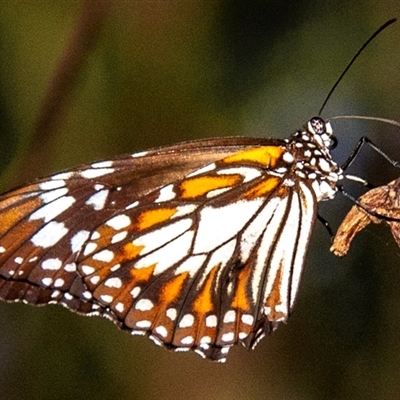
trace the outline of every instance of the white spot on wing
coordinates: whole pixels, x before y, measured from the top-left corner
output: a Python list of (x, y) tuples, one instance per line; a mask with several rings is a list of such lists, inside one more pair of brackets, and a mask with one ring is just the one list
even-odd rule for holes
[(60, 259), (56, 258), (50, 258), (44, 261), (43, 261), (41, 265), (42, 269), (47, 270), (58, 270), (60, 269), (62, 265), (62, 261)]
[(183, 216), (191, 213), (196, 210), (196, 209), (198, 206), (194, 204), (185, 204), (187, 205), (179, 206), (178, 205), (177, 210), (175, 213), (172, 217), (173, 218), (175, 218)]
[(194, 339), (192, 336), (187, 336), (181, 339), (181, 343), (185, 345), (189, 345), (193, 343)]
[(93, 275), (90, 279), (90, 282), (95, 285), (100, 281), (100, 276), (96, 275), (94, 277)]
[(88, 242), (90, 243), (87, 243), (84, 249), (83, 255), (87, 255), (90, 254), (96, 250), (97, 246), (97, 244), (92, 242)]
[(44, 278), (41, 280), (43, 284), (43, 285), (48, 286), (52, 284), (53, 280), (53, 279), (49, 277), (45, 277), (47, 278)]
[(232, 189), (232, 187), (226, 187), (224, 188), (216, 189), (209, 192), (206, 195), (207, 198), (212, 198), (224, 193)]
[(100, 299), (104, 302), (107, 303), (111, 303), (113, 300), (113, 296), (109, 295), (100, 295)]
[(208, 317), (207, 315), (205, 322), (207, 327), (213, 328), (217, 326), (217, 317), (214, 315), (209, 315)]
[(141, 236), (132, 242), (136, 246), (140, 247), (142, 246), (144, 247), (140, 254), (144, 255), (158, 248), (171, 241), (188, 230), (193, 224), (192, 220), (187, 218), (170, 224), (162, 228)]
[(86, 291), (85, 290), (82, 294), (83, 297), (89, 300), (93, 297), (91, 293), (92, 292)]
[(64, 266), (64, 270), (67, 272), (75, 272), (76, 270), (76, 264), (74, 263), (69, 263)]
[(166, 311), (166, 315), (171, 321), (175, 321), (177, 316), (177, 310), (174, 308), (170, 308)]
[(66, 180), (70, 179), (73, 175), (73, 172), (63, 172), (52, 176), (51, 179), (54, 180)]
[(119, 264), (116, 264), (110, 268), (110, 271), (114, 272), (114, 271), (118, 270), (121, 266), (121, 264), (117, 263)]
[(116, 234), (111, 238), (111, 242), (112, 244), (117, 243), (121, 241), (127, 237), (128, 233), (127, 231), (123, 231)]
[(222, 335), (221, 340), (225, 342), (230, 342), (234, 340), (234, 333), (232, 332), (228, 332), (230, 333), (226, 333)]
[(70, 208), (72, 204), (76, 201), (74, 197), (70, 196), (66, 196), (58, 199), (38, 209), (38, 210), (31, 214), (29, 220), (43, 219), (44, 222), (48, 222), (50, 221), (63, 212)]
[(54, 282), (54, 287), (62, 287), (65, 283), (64, 279), (60, 278), (57, 278)]
[(59, 188), (65, 186), (65, 181), (63, 180), (54, 180), (54, 176), (51, 181), (47, 181), (43, 182), (38, 185), (41, 190), (50, 190)]
[(97, 162), (90, 165), (94, 168), (105, 168), (112, 167), (113, 163), (112, 161), (100, 161), (102, 162)]
[(283, 160), (288, 163), (292, 163), (294, 162), (294, 158), (292, 154), (288, 152), (285, 152), (282, 157)]
[(135, 153), (130, 156), (134, 158), (141, 157), (142, 157), (148, 154), (148, 151), (143, 151), (141, 152)]
[(100, 233), (97, 231), (93, 231), (92, 235), (90, 237), (91, 240), (96, 240), (100, 238)]
[(3, 246), (0, 246), (0, 253), (4, 253), (6, 250)]
[(227, 311), (224, 317), (223, 322), (226, 323), (230, 323), (235, 322), (236, 318), (236, 312), (234, 310), (231, 310)]
[(194, 248), (194, 253), (204, 253), (209, 252), (226, 242), (236, 235), (254, 215), (265, 199), (250, 200), (252, 201), (242, 200), (227, 205), (223, 207), (206, 207), (201, 211), (199, 225)]
[(247, 167), (239, 167), (235, 168), (227, 168), (219, 170), (216, 172), (220, 175), (242, 175), (244, 179), (243, 180), (244, 183), (252, 180), (261, 176), (262, 172), (259, 169)]
[(127, 215), (123, 214), (121, 214), (109, 219), (106, 223), (106, 225), (111, 227), (116, 230), (119, 230), (127, 227), (131, 224), (131, 220), (130, 219)]
[(168, 333), (167, 329), (163, 326), (159, 326), (155, 328), (155, 332), (159, 334), (161, 336), (165, 338), (166, 336), (167, 338)]
[(100, 210), (104, 208), (109, 192), (110, 191), (105, 189), (98, 192), (94, 194), (89, 198), (88, 199), (85, 204), (92, 206), (94, 210)]
[(174, 189), (174, 185), (172, 184), (171, 184), (164, 187), (159, 190), (159, 197), (154, 201), (159, 202), (161, 202), (170, 200), (175, 198), (176, 196), (176, 194), (173, 189)]
[(187, 177), (190, 177), (198, 175), (206, 172), (213, 171), (216, 167), (215, 163), (212, 163), (193, 172), (187, 175)]
[(71, 249), (72, 253), (74, 253), (79, 252), (82, 248), (83, 245), (87, 240), (89, 238), (90, 232), (85, 230), (81, 230), (76, 233), (71, 239)]
[(110, 262), (114, 257), (114, 252), (111, 251), (107, 249), (106, 249), (94, 254), (93, 254), (92, 258), (96, 260), (106, 262)]
[(254, 317), (252, 315), (248, 314), (244, 314), (241, 316), (241, 320), (244, 324), (252, 326), (253, 325), (254, 319)]
[(270, 200), (265, 207), (260, 210), (255, 218), (246, 229), (242, 235), (240, 239), (240, 250), (241, 260), (246, 263), (258, 239), (261, 235), (274, 214), (276, 208), (280, 201), (280, 198), (276, 197)]
[(51, 221), (41, 229), (37, 233), (31, 237), (31, 242), (36, 246), (44, 248), (48, 248), (54, 245), (58, 242), (68, 233), (68, 229), (65, 227), (64, 223), (53, 221)]
[(194, 233), (193, 231), (188, 231), (176, 239), (157, 250), (142, 258), (135, 264), (135, 268), (145, 268), (151, 265), (156, 265), (153, 274), (158, 275), (174, 265), (187, 256), (192, 244)]
[(83, 178), (90, 179), (106, 175), (114, 172), (116, 170), (113, 168), (92, 168), (94, 169), (89, 169), (81, 171), (80, 174)]
[(122, 287), (122, 283), (121, 279), (117, 277), (115, 277), (107, 279), (104, 283), (105, 286), (113, 288), (120, 288)]
[(82, 265), (81, 268), (82, 272), (86, 275), (90, 275), (95, 272), (95, 268), (87, 265)]
[(207, 257), (206, 255), (196, 255), (188, 258), (187, 260), (183, 261), (175, 271), (175, 275), (178, 275), (183, 273), (188, 272), (191, 277), (193, 277), (199, 270), (203, 265)]
[(139, 328), (144, 328), (144, 329), (152, 327), (151, 326), (151, 322), (147, 320), (136, 321), (136, 326)]
[(127, 210), (134, 208), (139, 204), (139, 201), (136, 201), (132, 203), (125, 208)]
[(135, 305), (135, 309), (141, 311), (147, 311), (151, 310), (154, 306), (153, 302), (148, 299), (140, 299)]
[(64, 187), (64, 188), (57, 189), (50, 191), (42, 193), (39, 197), (44, 203), (48, 203), (58, 198), (63, 196), (68, 193), (68, 189)]
[(134, 287), (130, 292), (133, 298), (136, 298), (139, 294), (141, 290), (141, 288), (139, 287)]
[(200, 339), (200, 343), (201, 347), (206, 349), (210, 347), (208, 346), (212, 341), (210, 336), (204, 336)]
[(187, 314), (183, 316), (179, 323), (179, 327), (181, 328), (185, 328), (193, 326), (194, 320), (194, 316), (191, 314)]

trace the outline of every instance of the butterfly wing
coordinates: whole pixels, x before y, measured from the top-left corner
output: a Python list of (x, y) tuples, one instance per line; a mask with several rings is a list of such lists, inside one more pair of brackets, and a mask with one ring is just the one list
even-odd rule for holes
[(230, 347), (240, 342), (251, 348), (267, 333), (286, 320), (294, 304), (305, 254), (316, 212), (314, 191), (304, 181), (289, 181), (266, 170), (265, 165), (246, 162), (241, 154), (239, 164), (232, 161), (233, 157), (228, 157), (151, 193), (136, 204), (106, 221), (93, 232), (78, 259), (78, 269), (95, 301), (111, 311), (111, 318), (134, 334), (148, 334), (155, 342), (180, 351), (191, 349), (208, 358), (223, 361)]
[[(50, 302), (60, 302), (72, 309), (86, 314), (98, 310), (98, 305), (81, 300), (74, 295), (83, 291), (82, 281), (75, 269), (75, 260), (89, 233), (118, 210), (124, 209), (149, 192), (169, 182), (180, 178), (201, 166), (250, 147), (262, 145), (270, 140), (250, 138), (223, 138), (192, 141), (85, 165), (45, 178), (2, 195), (0, 199), (0, 298), (6, 300), (21, 300), (34, 304), (46, 304)], [(54, 290), (62, 283), (65, 289), (62, 299), (55, 296)], [(45, 271), (54, 276), (51, 285)], [(57, 260), (54, 265), (49, 261), (43, 265), (43, 260)]]
[(285, 150), (284, 143), (267, 140), (234, 138), (192, 142), (111, 161), (96, 163), (56, 175), (4, 195), (0, 200), (0, 297), (6, 300), (21, 300), (33, 304), (61, 303), (81, 313), (107, 316), (120, 326), (136, 334), (147, 334), (155, 341), (177, 350), (193, 350), (210, 359), (223, 360), (231, 345), (241, 342), (252, 348), (263, 335), (287, 319), (294, 302), (309, 237), (315, 218), (316, 200), (312, 190), (305, 181), (291, 179), (275, 172)]

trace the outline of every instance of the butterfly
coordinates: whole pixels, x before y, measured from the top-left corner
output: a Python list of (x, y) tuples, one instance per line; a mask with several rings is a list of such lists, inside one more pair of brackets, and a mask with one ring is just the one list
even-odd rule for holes
[(0, 298), (7, 301), (19, 301), (38, 305), (59, 303), (81, 314), (104, 316), (133, 334), (147, 335), (157, 343), (178, 351), (192, 350), (206, 358), (224, 362), (231, 346), (240, 343), (253, 349), (261, 338), (287, 320), (295, 302), (306, 252), (317, 213), (317, 202), (333, 198), (342, 175), (341, 169), (332, 159), (330, 150), (336, 143), (330, 124), (316, 116), (287, 140), (251, 138), (224, 138), (193, 141), (85, 165), (53, 175), (0, 196)]
[[(221, 138), (192, 141), (84, 165), (42, 179), (0, 195), (0, 299), (39, 305), (58, 303), (80, 314), (103, 316), (134, 335), (146, 335), (157, 344), (176, 351), (194, 351), (204, 358), (224, 362), (231, 347), (239, 343), (253, 349), (261, 339), (288, 319), (294, 307), (309, 241), (317, 215), (318, 202), (332, 199), (340, 187), (339, 183), (344, 177), (342, 168), (332, 159), (331, 152), (337, 142), (330, 123), (319, 117), (312, 117), (304, 127), (285, 140), (262, 138)], [(358, 55), (375, 36), (396, 20), (392, 19), (380, 27), (360, 49), (331, 90), (320, 111), (336, 86)], [(361, 142), (345, 164), (349, 166), (361, 147)]]

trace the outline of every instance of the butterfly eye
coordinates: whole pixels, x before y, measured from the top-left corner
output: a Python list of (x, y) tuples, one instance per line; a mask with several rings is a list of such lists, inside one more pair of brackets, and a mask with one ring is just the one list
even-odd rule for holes
[(314, 117), (310, 119), (309, 123), (309, 127), (310, 127), (312, 132), (319, 135), (326, 133), (326, 126), (325, 122), (322, 118), (318, 117)]

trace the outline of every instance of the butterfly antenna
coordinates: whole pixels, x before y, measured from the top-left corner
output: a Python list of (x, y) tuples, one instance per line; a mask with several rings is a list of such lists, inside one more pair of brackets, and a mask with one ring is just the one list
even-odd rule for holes
[(365, 42), (354, 56), (341, 74), (329, 92), (319, 111), (318, 115), (322, 115), (321, 114), (332, 94), (344, 76), (350, 68), (361, 53), (377, 35), (385, 29), (390, 25), (394, 23), (398, 19), (394, 18), (389, 20), (385, 23), (373, 33), (369, 39)]
[(365, 120), (376, 121), (386, 123), (397, 127), (400, 128), (400, 122), (394, 120), (383, 118), (370, 116), (352, 115), (339, 115), (337, 116), (332, 117), (328, 120), (343, 119), (352, 119)]

